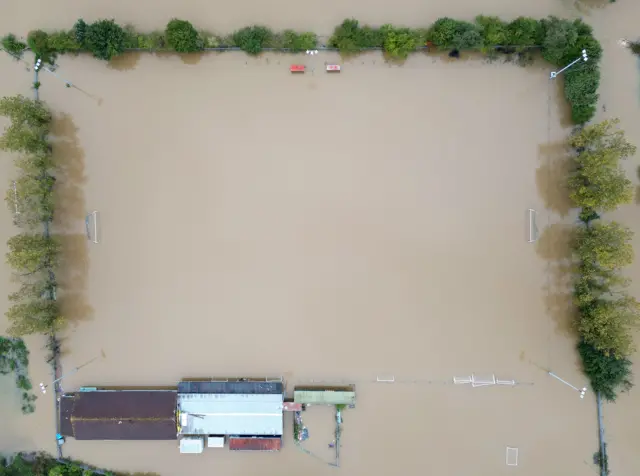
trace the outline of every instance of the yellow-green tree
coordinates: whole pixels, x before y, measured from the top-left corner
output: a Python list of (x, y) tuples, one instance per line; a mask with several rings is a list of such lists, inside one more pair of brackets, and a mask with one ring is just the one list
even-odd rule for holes
[(574, 159), (576, 166), (575, 170), (570, 176), (568, 184), (571, 198), (578, 207), (597, 212), (610, 211), (622, 204), (631, 202), (633, 198), (633, 186), (620, 166), (620, 161), (629, 157), (635, 153), (636, 148), (626, 140), (623, 131), (617, 129), (618, 120), (614, 119), (590, 126), (585, 127), (570, 138), (569, 144), (577, 151), (577, 155)]
[(574, 251), (581, 262), (592, 266), (594, 272), (600, 270), (611, 271), (616, 270), (628, 265), (633, 261), (634, 253), (630, 241), (633, 235), (629, 229), (615, 222), (608, 223), (595, 223), (577, 230), (574, 243)]
[(633, 298), (626, 295), (619, 297), (604, 299), (598, 299), (581, 309), (581, 316), (578, 323), (578, 329), (583, 340), (605, 355), (612, 355), (618, 358), (626, 357), (634, 352), (633, 338), (630, 329), (640, 321), (640, 304)]
[(31, 274), (47, 268), (54, 267), (57, 263), (57, 259), (60, 247), (57, 241), (51, 237), (47, 237), (41, 234), (21, 233), (10, 238), (7, 242), (10, 251), (6, 255), (7, 263), (19, 274)]

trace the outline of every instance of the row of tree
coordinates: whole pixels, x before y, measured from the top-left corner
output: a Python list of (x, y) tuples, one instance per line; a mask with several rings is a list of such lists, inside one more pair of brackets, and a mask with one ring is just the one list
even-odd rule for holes
[(600, 217), (601, 213), (615, 210), (618, 206), (632, 202), (633, 196), (633, 185), (622, 170), (621, 161), (634, 154), (637, 149), (627, 141), (623, 132), (617, 129), (618, 120), (611, 120), (583, 128), (570, 138), (570, 144), (575, 151), (575, 167), (568, 181), (571, 198), (581, 209), (580, 217), (582, 224), (576, 232), (573, 245), (575, 259), (574, 300), (578, 312), (577, 327), (580, 337), (578, 349), (582, 359), (585, 372), (591, 380), (592, 388), (609, 400), (615, 400), (617, 394), (631, 387), (631, 364), (629, 357), (635, 350), (631, 329), (640, 321), (640, 304), (627, 293), (628, 281), (622, 274), (621, 270), (632, 262), (634, 255), (631, 243), (632, 231), (616, 222), (603, 222)]
[[(502, 53), (516, 56), (527, 63), (535, 52), (540, 51), (545, 59), (559, 69), (580, 57), (583, 49), (587, 50), (590, 61), (575, 66), (564, 74), (565, 95), (571, 106), (573, 121), (577, 124), (587, 123), (594, 115), (598, 98), (597, 91), (600, 79), (599, 62), (602, 52), (601, 46), (595, 38), (591, 27), (580, 20), (568, 20), (551, 17), (540, 19), (520, 17), (508, 23), (491, 16), (479, 16), (472, 22), (443, 17), (427, 28), (407, 28), (386, 24), (378, 28), (360, 24), (356, 19), (346, 19), (337, 27), (327, 44), (345, 54), (354, 54), (370, 49), (382, 49), (389, 59), (404, 60), (410, 53), (427, 46), (450, 51), (455, 57), (463, 50), (480, 51), (492, 56)], [(58, 53), (91, 52), (97, 58), (109, 60), (129, 49), (143, 49), (153, 51), (197, 52), (207, 48), (239, 48), (250, 54), (258, 54), (265, 48), (296, 52), (315, 49), (319, 41), (315, 33), (290, 30), (275, 32), (265, 26), (255, 25), (243, 28), (229, 35), (218, 35), (196, 29), (188, 20), (172, 19), (163, 31), (147, 33), (138, 32), (131, 26), (122, 26), (111, 20), (99, 20), (90, 24), (79, 19), (72, 29), (48, 33), (42, 30), (30, 31), (26, 44), (10, 34), (1, 39), (4, 49), (19, 57), (28, 46), (43, 61), (54, 62)]]
[(43, 103), (20, 96), (0, 98), (0, 115), (8, 117), (11, 122), (0, 139), (0, 148), (13, 153), (18, 174), (8, 189), (5, 200), (14, 216), (15, 224), (21, 229), (21, 233), (10, 238), (7, 243), (8, 249), (6, 260), (13, 271), (13, 277), (19, 286), (17, 291), (9, 296), (11, 305), (6, 314), (9, 321), (8, 332), (13, 338), (36, 333), (51, 334), (62, 322), (56, 298), (56, 285), (54, 271), (57, 265), (60, 247), (58, 241), (48, 233), (49, 225), (53, 217), (53, 186), (55, 181), (51, 151), (47, 138), (51, 121), (51, 114)]

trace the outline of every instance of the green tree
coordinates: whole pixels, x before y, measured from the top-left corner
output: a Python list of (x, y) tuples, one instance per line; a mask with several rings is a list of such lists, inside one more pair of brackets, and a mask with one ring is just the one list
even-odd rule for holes
[(544, 31), (544, 36), (542, 44), (543, 48), (543, 55), (545, 59), (556, 66), (560, 66), (570, 50), (574, 47), (578, 39), (579, 34), (575, 24), (571, 20), (560, 19), (554, 16), (551, 16), (541, 21)]
[(436, 20), (429, 30), (428, 39), (430, 41), (439, 48), (450, 48), (454, 46), (454, 39), (458, 33), (458, 21), (447, 17), (443, 17)]
[(580, 261), (584, 263), (590, 263), (600, 269), (607, 271), (617, 270), (630, 264), (633, 260), (634, 255), (632, 246), (630, 242), (633, 234), (629, 229), (615, 222), (609, 223), (597, 223), (593, 224), (588, 227), (582, 227), (577, 230), (575, 238), (574, 247), (575, 252)]
[(508, 28), (508, 25), (497, 17), (491, 16), (484, 16), (480, 15), (476, 17), (476, 22), (482, 30), (483, 42), (486, 46), (505, 46), (510, 44)]
[(249, 54), (254, 55), (259, 54), (272, 38), (273, 34), (269, 29), (263, 26), (255, 25), (240, 29), (233, 34), (233, 40), (236, 45)]
[(283, 33), (283, 48), (296, 52), (315, 49), (317, 45), (317, 37), (315, 33), (310, 32), (298, 33), (292, 30), (285, 30)]
[(176, 51), (182, 53), (188, 53), (202, 50), (203, 46), (203, 42), (200, 38), (198, 33), (191, 23), (185, 20), (173, 19), (167, 24), (165, 34), (168, 45)]
[(564, 73), (564, 94), (571, 107), (571, 113), (572, 121), (577, 124), (583, 124), (592, 119), (595, 114), (599, 96), (597, 92), (600, 82), (600, 71), (596, 62), (589, 62), (587, 63), (581, 63), (571, 68)]
[(21, 274), (34, 273), (45, 268), (50, 268), (56, 265), (60, 248), (58, 242), (54, 239), (40, 234), (23, 233), (13, 236), (7, 242), (9, 251), (6, 255), (7, 263), (17, 272)]
[(74, 25), (73, 30), (72, 30), (74, 34), (76, 42), (84, 48), (86, 45), (87, 31), (88, 33), (89, 25), (82, 19), (78, 19)]
[(329, 45), (339, 49), (342, 54), (355, 54), (365, 49), (383, 47), (383, 36), (380, 30), (366, 25), (361, 28), (357, 19), (345, 19), (340, 25), (335, 28), (334, 33), (329, 41)]
[(124, 49), (125, 33), (124, 29), (113, 20), (100, 20), (91, 24), (86, 31), (86, 35), (85, 42), (95, 57), (105, 60), (109, 60), (114, 57), (123, 53)]
[(2, 47), (8, 52), (18, 58), (21, 58), (23, 53), (27, 46), (27, 44), (23, 42), (18, 40), (14, 34), (8, 34), (2, 38)]
[(69, 52), (79, 52), (83, 46), (77, 41), (75, 33), (72, 29), (72, 31), (60, 31), (52, 33), (48, 36), (48, 49), (61, 54)]
[(592, 389), (596, 392), (598, 392), (608, 401), (615, 401), (619, 392), (629, 391), (632, 387), (631, 361), (626, 358), (618, 358), (611, 355), (607, 355), (584, 341), (580, 341), (578, 345), (578, 350), (582, 360), (584, 372), (590, 380)]
[(540, 21), (536, 19), (525, 17), (518, 17), (507, 25), (508, 38), (508, 45), (513, 46), (528, 47), (541, 45), (543, 40), (543, 30)]
[(384, 50), (390, 57), (401, 60), (406, 59), (411, 52), (414, 52), (417, 46), (417, 39), (414, 32), (407, 28), (395, 28), (391, 25), (386, 24), (381, 27), (381, 32), (383, 36), (383, 46)]
[(27, 42), (29, 47), (38, 59), (40, 59), (44, 62), (51, 64), (55, 64), (56, 55), (55, 51), (51, 50), (49, 46), (49, 35), (45, 32), (41, 30), (34, 30), (28, 33)]
[(635, 299), (628, 296), (624, 295), (611, 299), (598, 299), (580, 309), (581, 313), (578, 325), (578, 330), (583, 340), (608, 356), (612, 355), (620, 358), (629, 356), (635, 350), (630, 328), (638, 324), (640, 317), (640, 305)]

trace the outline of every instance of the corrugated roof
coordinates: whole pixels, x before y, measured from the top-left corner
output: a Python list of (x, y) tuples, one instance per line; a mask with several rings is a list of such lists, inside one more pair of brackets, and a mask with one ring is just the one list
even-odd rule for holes
[(259, 394), (178, 394), (178, 405), (180, 429), (180, 435), (236, 435), (240, 436), (269, 435), (283, 435), (283, 395)]
[(175, 420), (77, 420), (72, 422), (75, 438), (78, 440), (173, 440), (177, 439), (176, 424)]
[(281, 448), (281, 438), (229, 438), (229, 446), (230, 450), (243, 451), (279, 451)]
[(122, 419), (133, 418), (137, 419), (154, 418), (169, 419), (175, 416), (177, 393), (173, 391), (141, 391), (120, 390), (116, 391), (102, 391), (80, 392), (76, 394), (72, 417), (72, 420), (85, 419), (108, 419), (113, 418)]
[(304, 404), (318, 404), (335, 405), (344, 404), (348, 405), (355, 404), (356, 398), (355, 392), (335, 391), (329, 390), (321, 391), (299, 390), (294, 390), (294, 402)]
[(72, 412), (74, 403), (74, 394), (66, 394), (61, 396), (60, 400), (59, 413), (59, 420), (60, 434), (64, 436), (73, 437), (74, 433), (73, 427), (71, 421)]
[(238, 394), (283, 394), (284, 390), (282, 382), (239, 381), (183, 381), (178, 384), (178, 393)]

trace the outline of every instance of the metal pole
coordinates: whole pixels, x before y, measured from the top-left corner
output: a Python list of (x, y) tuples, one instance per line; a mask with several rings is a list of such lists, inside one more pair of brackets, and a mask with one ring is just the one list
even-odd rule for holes
[(578, 388), (561, 378), (549, 370), (548, 374), (576, 391), (580, 393), (580, 398), (583, 399), (586, 393), (587, 389), (588, 388), (584, 387), (581, 389)]
[(578, 58), (560, 70), (556, 72), (556, 71), (550, 73), (550, 79), (554, 79), (555, 78), (560, 74), (571, 67), (572, 66), (582, 60), (586, 62), (587, 60), (588, 62), (588, 57), (587, 53), (585, 49), (583, 49), (582, 52), (582, 56)]
[(97, 356), (79, 366), (67, 373), (45, 385), (42, 381), (39, 385), (40, 389), (43, 393), (46, 393), (46, 389), (51, 385), (55, 385), (56, 383), (73, 374), (80, 370), (82, 368), (88, 365), (97, 359)]

